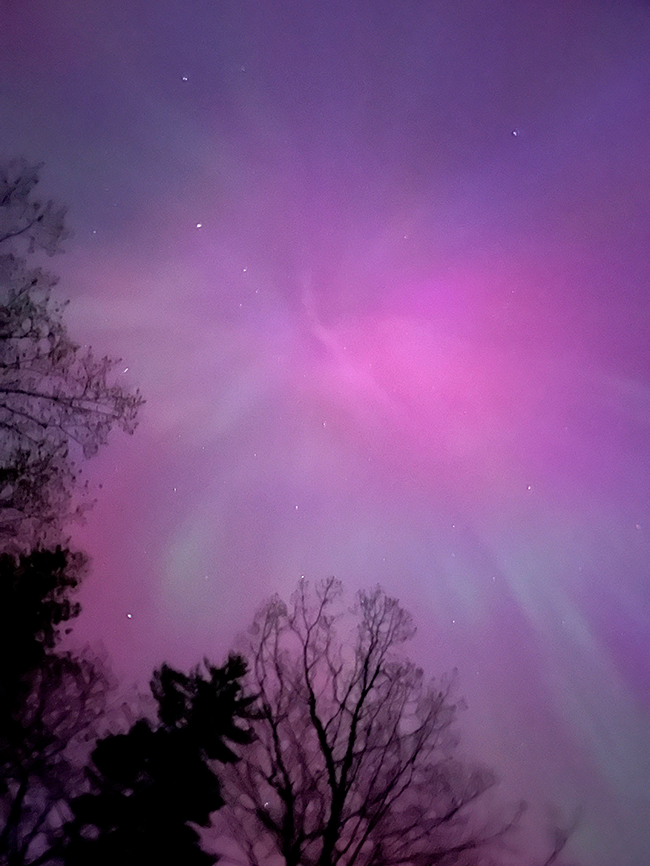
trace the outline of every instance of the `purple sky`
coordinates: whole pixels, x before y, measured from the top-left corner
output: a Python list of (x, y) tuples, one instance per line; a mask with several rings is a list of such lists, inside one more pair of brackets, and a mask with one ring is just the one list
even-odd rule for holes
[(289, 593), (299, 576), (338, 575), (351, 590), (379, 582), (412, 610), (420, 629), (411, 653), (433, 674), (457, 666), (469, 709), (464, 718), (467, 748), (501, 771), (504, 798), (524, 796), (543, 810), (546, 800), (583, 812), (572, 850), (591, 866), (646, 866), (650, 847), (650, 340), (650, 4), (633, 0), (272, 0), (60, 0), (23, 0), (0, 8), (0, 151), (45, 162), (46, 191), (68, 205), (75, 238), (56, 262), (73, 335), (103, 352), (124, 357), (124, 382), (140, 386), (148, 400), (135, 438), (118, 437), (87, 469), (102, 486), (96, 508), (76, 537), (94, 557), (77, 631), (80, 640), (103, 641), (120, 672), (144, 678), (161, 659), (188, 666), (207, 653), (219, 659), (268, 593)]

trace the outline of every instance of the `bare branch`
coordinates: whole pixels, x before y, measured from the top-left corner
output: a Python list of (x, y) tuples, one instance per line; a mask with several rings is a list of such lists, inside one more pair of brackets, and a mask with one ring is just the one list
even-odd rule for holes
[(41, 166), (30, 166), (22, 159), (0, 167), (0, 431), (0, 479), (19, 465), (27, 480), (14, 489), (5, 486), (0, 499), (0, 541), (6, 550), (5, 538), (12, 534), (15, 549), (25, 549), (38, 542), (51, 543), (67, 521), (78, 516), (88, 505), (73, 505), (73, 481), (76, 477), (75, 459), (91, 457), (107, 442), (111, 429), (117, 427), (132, 434), (143, 399), (139, 392), (129, 393), (114, 380), (118, 360), (97, 356), (71, 341), (62, 318), (66, 303), (54, 301), (51, 293), (58, 280), (39, 268), (29, 268), (25, 255), (39, 249), (53, 255), (69, 233), (65, 227), (65, 209), (38, 201), (34, 196)]
[(248, 688), (260, 696), (255, 742), (240, 751), (240, 763), (226, 769), (224, 780), (227, 804), (220, 826), (241, 842), (241, 849), (252, 863), (279, 853), (287, 866), (358, 866), (459, 864), (472, 852), (487, 849), (509, 824), (501, 821), (491, 831), (473, 817), (476, 802), (495, 783), (492, 773), (452, 760), (456, 739), (453, 728), (457, 707), (451, 700), (452, 682), (426, 683), (422, 671), (402, 655), (402, 645), (415, 633), (410, 615), (379, 588), (359, 594), (353, 610), (343, 607), (341, 582), (332, 577), (313, 586), (301, 580), (288, 606), (275, 596), (257, 615), (247, 641), (251, 664)]

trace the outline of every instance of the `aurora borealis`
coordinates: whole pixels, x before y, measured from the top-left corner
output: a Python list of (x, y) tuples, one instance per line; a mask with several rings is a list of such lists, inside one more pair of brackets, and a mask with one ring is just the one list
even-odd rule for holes
[(118, 438), (85, 468), (97, 489), (97, 505), (75, 537), (94, 559), (76, 632), (79, 641), (102, 642), (123, 677), (143, 677), (162, 659), (188, 666), (207, 654), (219, 659), (270, 592), (289, 593), (299, 577), (339, 576), (350, 590), (379, 582), (413, 612), (419, 630), (411, 654), (432, 674), (458, 667), (467, 747), (502, 775), (504, 799), (526, 798), (539, 818), (547, 800), (580, 817), (570, 851), (589, 866), (644, 866), (650, 849), (650, 349), (650, 6), (635, 0), (454, 0), (349, 0), (345, 2), (220, 0), (66, 0), (58, 2), (2, 3), (0, 26), (0, 151), (46, 164), (42, 182), (47, 194), (68, 205), (75, 237), (48, 267), (60, 274), (69, 330), (78, 340), (124, 360), (124, 381), (139, 386), (148, 400), (134, 438)]

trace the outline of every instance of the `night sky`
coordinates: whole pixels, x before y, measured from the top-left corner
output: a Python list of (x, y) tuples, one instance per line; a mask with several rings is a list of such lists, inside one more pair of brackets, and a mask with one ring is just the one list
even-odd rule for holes
[(118, 436), (85, 470), (97, 489), (98, 504), (74, 539), (93, 556), (75, 639), (103, 643), (120, 675), (145, 682), (160, 661), (189, 666), (206, 654), (219, 661), (269, 593), (289, 593), (299, 578), (341, 577), (350, 591), (379, 582), (413, 612), (419, 630), (410, 654), (432, 674), (459, 668), (466, 750), (499, 770), (504, 802), (522, 797), (533, 803), (531, 825), (543, 820), (547, 801), (581, 817), (571, 851), (589, 866), (646, 866), (650, 841), (650, 4), (631, 0), (184, 0), (0, 0), (0, 154), (44, 162), (43, 193), (69, 205), (74, 238), (50, 265), (60, 276), (70, 332), (99, 352), (121, 357), (120, 380), (148, 398), (135, 437)]

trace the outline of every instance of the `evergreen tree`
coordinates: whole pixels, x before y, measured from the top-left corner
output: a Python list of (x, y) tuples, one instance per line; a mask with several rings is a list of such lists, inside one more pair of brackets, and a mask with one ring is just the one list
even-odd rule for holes
[(79, 613), (79, 606), (70, 598), (85, 572), (86, 562), (82, 555), (58, 548), (52, 551), (38, 550), (18, 556), (0, 555), (0, 803), (0, 865), (5, 866), (33, 866), (58, 863), (66, 835), (65, 824), (71, 817), (69, 803), (85, 786), (84, 766), (88, 756), (88, 744), (97, 734), (99, 720), (103, 717), (108, 683), (103, 669), (96, 660), (78, 658), (57, 650), (62, 628)]
[(242, 694), (241, 680), (247, 670), (243, 658), (231, 656), (225, 666), (218, 668), (206, 662), (187, 675), (165, 664), (155, 672), (151, 687), (158, 707), (156, 724), (140, 718), (126, 734), (111, 735), (100, 741), (93, 753), (90, 774), (93, 790), (73, 802), (74, 819), (66, 860), (67, 866), (115, 866), (139, 866), (150, 863), (160, 866), (209, 866), (216, 858), (202, 850), (196, 826), (208, 827), (211, 813), (223, 806), (218, 767), (237, 760), (232, 746), (250, 742), (251, 736), (247, 722), (251, 717), (251, 698)]

